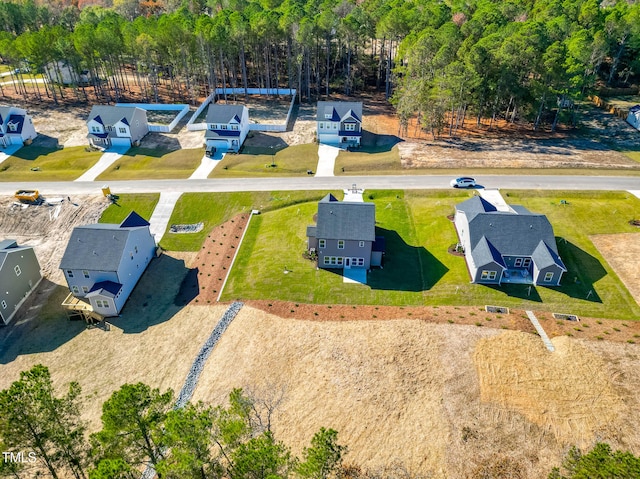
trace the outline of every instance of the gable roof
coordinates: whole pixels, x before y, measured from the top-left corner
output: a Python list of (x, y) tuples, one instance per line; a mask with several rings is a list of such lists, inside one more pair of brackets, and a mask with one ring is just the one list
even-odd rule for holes
[(121, 224), (96, 224), (77, 226), (73, 230), (60, 264), (61, 269), (68, 270), (116, 271), (125, 252), (124, 249), (131, 231), (144, 227), (148, 228), (150, 224), (136, 213), (132, 211)]
[(86, 296), (88, 298), (95, 296), (105, 296), (113, 298), (117, 295), (122, 288), (122, 284), (111, 281), (102, 281), (94, 284)]
[(30, 250), (33, 250), (33, 247), (29, 246), (19, 246), (16, 240), (10, 239), (7, 239), (0, 241), (0, 270), (2, 270), (2, 267), (8, 255), (18, 252)]
[(227, 124), (234, 120), (240, 124), (246, 105), (216, 104), (211, 103), (208, 108), (205, 123), (214, 123)]
[(122, 121), (129, 126), (135, 115), (142, 114), (146, 119), (146, 111), (137, 107), (114, 106), (106, 105), (94, 105), (92, 108), (87, 121), (93, 120), (105, 126), (111, 126), (121, 121)]
[(631, 113), (639, 113), (640, 111), (640, 104), (639, 104), (630, 108), (629, 111)]
[[(7, 133), (21, 133), (25, 119), (24, 115), (11, 114), (6, 122), (7, 126)], [(14, 129), (13, 130), (9, 127), (10, 123), (14, 125)]]
[(340, 202), (333, 195), (329, 194), (318, 203), (318, 210), (316, 232), (316, 237), (320, 239), (335, 239), (369, 241), (375, 241), (375, 206), (373, 203), (345, 202)]
[(471, 254), (477, 267), (478, 266), (486, 265), (492, 262), (496, 263), (506, 269), (506, 265), (499, 251), (483, 236), (473, 249)]
[[(470, 245), (474, 259), (479, 264), (486, 259), (495, 258), (495, 253), (490, 248), (494, 248), (501, 256), (533, 256), (542, 241), (549, 251), (545, 253), (544, 249), (537, 250), (540, 259), (547, 254), (557, 258), (561, 264), (552, 227), (545, 215), (535, 214), (520, 205), (513, 205), (510, 212), (497, 211), (495, 207), (480, 197), (476, 196), (455, 206), (457, 210), (465, 213), (469, 226)], [(477, 247), (485, 239), (489, 245), (479, 247), (477, 260), (474, 253)]]
[(10, 122), (18, 123), (17, 131), (9, 132), (7, 127), (5, 129), (7, 133), (20, 133), (25, 119), (26, 111), (23, 109), (11, 106), (0, 106), (0, 125), (6, 125)]
[[(362, 121), (362, 102), (351, 102), (329, 101), (319, 101), (317, 104), (317, 121), (341, 121), (351, 117), (360, 122)], [(329, 118), (325, 117), (330, 114)]]

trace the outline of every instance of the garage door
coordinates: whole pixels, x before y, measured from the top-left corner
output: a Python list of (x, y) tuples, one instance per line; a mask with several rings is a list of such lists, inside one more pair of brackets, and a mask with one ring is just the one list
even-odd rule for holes
[(217, 152), (226, 152), (228, 149), (228, 142), (225, 140), (207, 140), (206, 145), (206, 149), (208, 153)]
[(112, 147), (113, 146), (131, 146), (131, 140), (128, 138), (119, 138), (113, 137), (111, 138), (110, 138)]

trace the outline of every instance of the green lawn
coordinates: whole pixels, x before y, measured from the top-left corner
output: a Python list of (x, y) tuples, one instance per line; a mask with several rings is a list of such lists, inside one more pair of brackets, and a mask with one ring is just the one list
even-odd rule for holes
[(265, 212), (291, 205), (321, 199), (326, 193), (314, 191), (289, 191), (285, 192), (249, 192), (227, 193), (184, 193), (178, 201), (168, 224), (190, 224), (204, 222), (204, 227), (201, 232), (192, 234), (177, 234), (167, 231), (160, 242), (160, 246), (166, 250), (183, 251), (198, 251), (210, 230), (220, 224), (243, 212), (249, 213), (253, 208)]
[(274, 155), (266, 154), (227, 154), (221, 162), (209, 177), (251, 177), (296, 176), (307, 175), (307, 170), (315, 171), (318, 163), (317, 144), (305, 144), (288, 147), (278, 151)]
[[(60, 149), (54, 148), (48, 148), (30, 145), (23, 147), (0, 165), (0, 181), (63, 181), (76, 179), (97, 162), (102, 152), (88, 152), (84, 146), (72, 147)], [(32, 171), (32, 168), (38, 168), (38, 171)]]
[(635, 161), (640, 163), (640, 151), (624, 151), (623, 153), (628, 157)]
[(101, 223), (112, 223), (119, 224), (126, 218), (131, 211), (134, 211), (147, 220), (149, 220), (160, 197), (160, 193), (151, 193), (149, 194), (125, 194), (119, 195), (116, 203), (109, 206), (103, 213), (99, 221)]
[(157, 179), (174, 179), (189, 178), (195, 169), (199, 166), (205, 150), (201, 148), (193, 149), (182, 149), (171, 151), (135, 147), (131, 149), (104, 172), (98, 176), (97, 180)]
[[(470, 192), (428, 191), (369, 191), (375, 201), (378, 234), (385, 234), (387, 245), (384, 269), (374, 269), (369, 275), (367, 286), (343, 284), (341, 275), (328, 270), (317, 270), (311, 261), (303, 259), (306, 226), (310, 224), (318, 206), (314, 202), (272, 211), (253, 219), (224, 293), (223, 299), (278, 299), (303, 302), (327, 303), (407, 305), (475, 305), (494, 304), (513, 307), (566, 312), (587, 316), (631, 319), (640, 317), (640, 308), (590, 241), (589, 235), (603, 233), (638, 232), (626, 222), (640, 213), (640, 200), (626, 193), (536, 192), (508, 192), (507, 201), (525, 206), (534, 212), (546, 214), (554, 227), (560, 253), (568, 269), (560, 288), (530, 287), (523, 285), (511, 285), (498, 288), (470, 284), (464, 258), (448, 254), (447, 247), (458, 242), (454, 226), (445, 216), (453, 213), (454, 205), (469, 196)], [(562, 198), (569, 204), (560, 205)], [(284, 275), (285, 265), (289, 273)]]
[(336, 175), (354, 175), (373, 174), (377, 175), (384, 174), (402, 174), (405, 172), (401, 165), (399, 151), (396, 145), (389, 150), (379, 151), (379, 148), (373, 147), (368, 148), (364, 147), (357, 151), (343, 151), (339, 152), (335, 165), (334, 171)]

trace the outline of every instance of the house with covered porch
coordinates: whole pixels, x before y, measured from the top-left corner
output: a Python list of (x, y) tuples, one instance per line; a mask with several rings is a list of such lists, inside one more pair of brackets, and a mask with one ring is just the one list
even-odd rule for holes
[(362, 134), (362, 102), (322, 101), (317, 102), (317, 137), (319, 143), (342, 148), (360, 146)]
[(138, 146), (143, 137), (149, 133), (149, 127), (147, 119), (147, 112), (143, 109), (131, 106), (118, 106), (94, 105), (86, 122), (88, 130), (87, 137), (91, 146), (103, 149), (114, 147), (125, 147)]
[(504, 208), (499, 209), (493, 204), (480, 196), (474, 196), (456, 206), (454, 221), (460, 244), (462, 247), (472, 283), (493, 284), (515, 283), (551, 286), (559, 286), (563, 274), (567, 270), (559, 255), (553, 228), (545, 215), (536, 214), (519, 205), (508, 205)]
[(209, 105), (206, 118), (207, 129), (205, 135), (205, 146), (207, 154), (211, 156), (216, 152), (225, 152), (229, 151), (238, 152), (249, 132), (249, 115), (247, 107), (243, 105), (221, 104), (214, 103)]
[(37, 135), (31, 116), (27, 114), (26, 110), (12, 106), (0, 106), (0, 147), (6, 148), (11, 145), (17, 145), (21, 146), (25, 144), (29, 144)]

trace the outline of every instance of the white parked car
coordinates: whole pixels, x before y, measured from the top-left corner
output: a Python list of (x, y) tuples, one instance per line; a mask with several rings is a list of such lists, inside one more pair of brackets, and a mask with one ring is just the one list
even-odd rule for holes
[(468, 177), (462, 177), (454, 179), (450, 182), (451, 187), (458, 188), (465, 188), (476, 187), (476, 182), (474, 178)]

